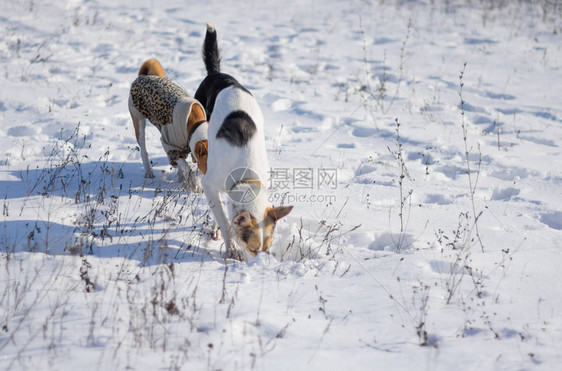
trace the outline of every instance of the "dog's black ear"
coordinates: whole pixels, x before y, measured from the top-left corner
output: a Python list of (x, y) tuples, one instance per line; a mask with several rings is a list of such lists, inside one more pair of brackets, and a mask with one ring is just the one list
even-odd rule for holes
[(235, 216), (233, 223), (236, 226), (243, 227), (247, 227), (251, 225), (251, 215), (248, 211), (244, 211)]
[(290, 213), (293, 208), (293, 206), (280, 206), (278, 207), (273, 207), (268, 210), (268, 216), (272, 218), (275, 222), (276, 221), (284, 217)]

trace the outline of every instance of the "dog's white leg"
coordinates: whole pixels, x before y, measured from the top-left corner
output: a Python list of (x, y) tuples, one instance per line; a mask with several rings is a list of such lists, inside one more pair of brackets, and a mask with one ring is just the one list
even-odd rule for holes
[(189, 180), (191, 169), (186, 161), (182, 158), (178, 158), (176, 161), (178, 165), (178, 180), (181, 182), (188, 180)]
[(145, 134), (146, 120), (138, 110), (134, 106), (131, 96), (129, 98), (129, 111), (132, 119), (135, 132), (136, 139), (141, 151), (141, 157), (145, 171), (145, 178), (154, 178), (146, 149)]
[(216, 241), (220, 240), (222, 237), (219, 227), (216, 224), (211, 227), (211, 238)]
[[(199, 184), (199, 182), (194, 172), (184, 158), (177, 159), (178, 169), (178, 175), (183, 173), (183, 180), (185, 180), (190, 191), (196, 193), (203, 193), (202, 189)], [(180, 181), (182, 181), (181, 179), (180, 177)]]
[(234, 243), (231, 236), (230, 224), (225, 214), (223, 204), (219, 192), (213, 189), (205, 182), (205, 178), (203, 178), (203, 190), (208, 201), (213, 215), (218, 224), (226, 246), (226, 257), (242, 260), (243, 256)]
[(138, 142), (140, 149), (141, 153), (141, 157), (145, 170), (145, 178), (155, 178), (151, 167), (146, 148), (145, 134), (146, 124), (146, 120), (147, 119), (143, 118), (139, 120), (139, 131)]

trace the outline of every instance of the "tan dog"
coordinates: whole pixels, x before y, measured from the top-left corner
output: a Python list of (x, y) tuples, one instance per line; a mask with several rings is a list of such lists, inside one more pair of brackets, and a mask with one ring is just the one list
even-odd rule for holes
[(146, 148), (145, 135), (146, 119), (156, 126), (161, 134), (161, 141), (171, 165), (180, 168), (182, 173), (187, 176), (188, 184), (192, 190), (199, 191), (196, 180), (185, 158), (191, 152), (193, 162), (197, 163), (200, 171), (205, 174), (207, 170), (208, 145), (207, 136), (208, 123), (204, 107), (196, 100), (188, 95), (182, 88), (166, 78), (165, 73), (160, 63), (154, 59), (149, 59), (142, 64), (137, 78), (131, 85), (129, 100), (129, 108), (135, 131), (136, 138), (140, 148), (141, 156), (145, 170), (145, 177), (150, 178), (154, 177)]

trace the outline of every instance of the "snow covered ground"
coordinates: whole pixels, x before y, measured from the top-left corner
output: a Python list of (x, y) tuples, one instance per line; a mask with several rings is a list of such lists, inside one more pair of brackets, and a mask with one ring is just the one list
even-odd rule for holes
[[(3, 1), (0, 10), (0, 204), (0, 369), (107, 370), (111, 369), (344, 370), (557, 369), (562, 363), (562, 160), (560, 143), (562, 139), (562, 5), (556, 1), (513, 1), (499, 9), (493, 1), (215, 1), (196, 2), (138, 0), (134, 2), (99, 0)], [(272, 253), (245, 262), (225, 261), (223, 243), (209, 238), (211, 219), (204, 195), (185, 192), (166, 160), (156, 128), (149, 126), (148, 147), (157, 172), (155, 180), (146, 180), (127, 108), (128, 89), (144, 59), (158, 57), (171, 78), (193, 94), (205, 72), (200, 53), (207, 20), (217, 27), (223, 70), (235, 76), (253, 92), (264, 111), (273, 203), (295, 204), (293, 212), (278, 225)]]

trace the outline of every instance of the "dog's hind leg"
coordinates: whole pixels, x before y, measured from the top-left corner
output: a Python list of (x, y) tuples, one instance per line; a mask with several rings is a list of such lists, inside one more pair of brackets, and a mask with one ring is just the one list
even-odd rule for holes
[(129, 110), (132, 120), (135, 132), (136, 139), (140, 149), (141, 153), (141, 157), (145, 171), (145, 178), (154, 178), (153, 174), (146, 149), (145, 134), (146, 122), (146, 118), (142, 117), (139, 112), (135, 113), (136, 109), (132, 108), (132, 103), (129, 99)]
[(145, 178), (154, 178), (154, 175), (151, 166), (146, 148), (145, 134), (146, 124), (146, 118), (138, 119), (138, 123), (135, 127), (138, 125), (138, 129), (137, 142), (139, 145), (141, 153), (141, 157), (145, 170)]

